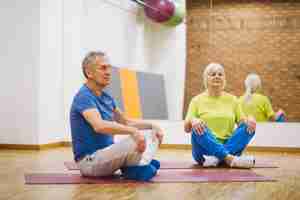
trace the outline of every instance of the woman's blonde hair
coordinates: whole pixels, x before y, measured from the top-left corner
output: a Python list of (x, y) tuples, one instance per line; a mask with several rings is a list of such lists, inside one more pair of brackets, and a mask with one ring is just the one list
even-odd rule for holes
[[(207, 81), (209, 73), (214, 72), (218, 70), (221, 70), (224, 74), (225, 77), (225, 72), (224, 68), (221, 64), (217, 63), (211, 63), (207, 65), (203, 73), (203, 81), (205, 89), (207, 89)], [(224, 80), (224, 82), (223, 89), (224, 89), (226, 84), (226, 80)]]
[(245, 102), (248, 103), (251, 101), (252, 95), (253, 93), (259, 89), (261, 89), (261, 81), (260, 77), (256, 74), (254, 73), (250, 73), (252, 74), (248, 74), (248, 76), (246, 78), (244, 84), (245, 82), (245, 89), (246, 87), (245, 96)]

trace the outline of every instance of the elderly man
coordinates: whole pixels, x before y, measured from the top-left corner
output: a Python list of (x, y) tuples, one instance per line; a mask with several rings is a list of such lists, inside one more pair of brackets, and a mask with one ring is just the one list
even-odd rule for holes
[[(105, 53), (101, 52), (91, 52), (87, 54), (82, 63), (83, 74), (87, 80), (82, 86), (75, 96), (71, 107), (70, 118), (74, 158), (80, 169), (81, 174), (85, 176), (108, 176), (113, 174), (120, 168), (125, 178), (143, 181), (149, 181), (155, 174), (160, 165), (159, 161), (154, 160), (141, 166), (142, 155), (146, 147), (144, 133), (141, 129), (151, 129), (155, 132), (155, 136), (161, 144), (163, 134), (161, 128), (151, 123), (141, 120), (135, 120), (127, 118), (116, 105), (114, 98), (102, 90), (111, 82), (111, 66)], [(114, 143), (113, 136), (118, 134), (123, 135), (128, 135), (128, 137), (118, 143)]]

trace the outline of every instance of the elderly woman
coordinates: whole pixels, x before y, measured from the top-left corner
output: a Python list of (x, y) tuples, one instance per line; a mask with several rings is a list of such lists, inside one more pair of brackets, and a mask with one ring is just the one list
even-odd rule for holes
[(268, 97), (260, 93), (262, 86), (261, 80), (259, 76), (257, 74), (251, 73), (246, 77), (245, 82), (245, 86), (246, 90), (244, 95), (240, 97), (240, 101), (243, 112), (248, 116), (252, 116), (257, 120), (255, 121), (262, 122), (270, 121), (284, 122), (285, 120), (285, 116), (284, 112), (280, 109), (279, 110), (276, 114), (273, 110), (271, 103)]
[(250, 168), (254, 166), (255, 160), (253, 156), (240, 156), (242, 152), (255, 134), (256, 123), (254, 118), (244, 118), (244, 114), (242, 112), (236, 97), (224, 91), (226, 81), (224, 69), (222, 65), (214, 63), (210, 63), (206, 68), (203, 75), (204, 84), (206, 91), (196, 96), (191, 100), (185, 121), (185, 132), (190, 133), (191, 131), (192, 154), (193, 158), (200, 164), (206, 167), (211, 166), (216, 166), (221, 162), (226, 164), (231, 167), (244, 168)]

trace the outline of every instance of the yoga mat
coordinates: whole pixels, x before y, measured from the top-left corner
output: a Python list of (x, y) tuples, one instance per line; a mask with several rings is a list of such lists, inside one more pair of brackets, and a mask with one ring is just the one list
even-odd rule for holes
[(180, 170), (164, 170), (158, 171), (161, 173), (152, 179), (153, 182), (165, 183), (188, 182), (256, 182), (271, 181), (275, 181), (274, 179), (260, 175), (259, 175), (254, 172), (250, 170), (225, 169), (184, 169)]
[[(172, 183), (195, 182), (253, 182), (276, 181), (269, 177), (261, 176), (250, 170), (245, 170), (211, 169), (194, 169), (172, 170), (159, 170), (157, 175), (149, 183)], [(84, 177), (79, 174), (52, 173), (34, 173), (32, 174), (25, 174), (25, 183), (28, 184), (103, 184), (142, 183), (129, 180), (123, 180), (120, 176), (106, 177)]]
[[(191, 161), (161, 161), (161, 169), (189, 169), (200, 168), (204, 168), (200, 165), (197, 165), (195, 162)], [(277, 166), (270, 162), (265, 161), (261, 161), (257, 160), (254, 168), (277, 168)], [(79, 169), (76, 163), (71, 161), (66, 161), (68, 162), (64, 162), (64, 164), (68, 170), (79, 170)], [(229, 168), (226, 166), (220, 166), (217, 168)]]

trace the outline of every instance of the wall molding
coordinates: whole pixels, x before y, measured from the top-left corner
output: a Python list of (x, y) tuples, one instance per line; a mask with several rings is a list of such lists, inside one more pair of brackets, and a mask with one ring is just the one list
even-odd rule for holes
[[(61, 141), (63, 142), (59, 142), (44, 144), (39, 145), (23, 144), (0, 144), (0, 149), (15, 150), (44, 150), (61, 147), (71, 147), (72, 143), (68, 141)], [(256, 152), (265, 152), (286, 153), (300, 153), (300, 147), (280, 147), (272, 146), (274, 147), (268, 146), (248, 146), (245, 151)], [(193, 147), (189, 144), (163, 144), (159, 147), (162, 149), (168, 149), (185, 150), (189, 150)]]
[(61, 147), (65, 146), (65, 142), (54, 142), (56, 143), (39, 144), (41, 145), (33, 144), (0, 144), (0, 149), (17, 150), (42, 150), (54, 148)]

